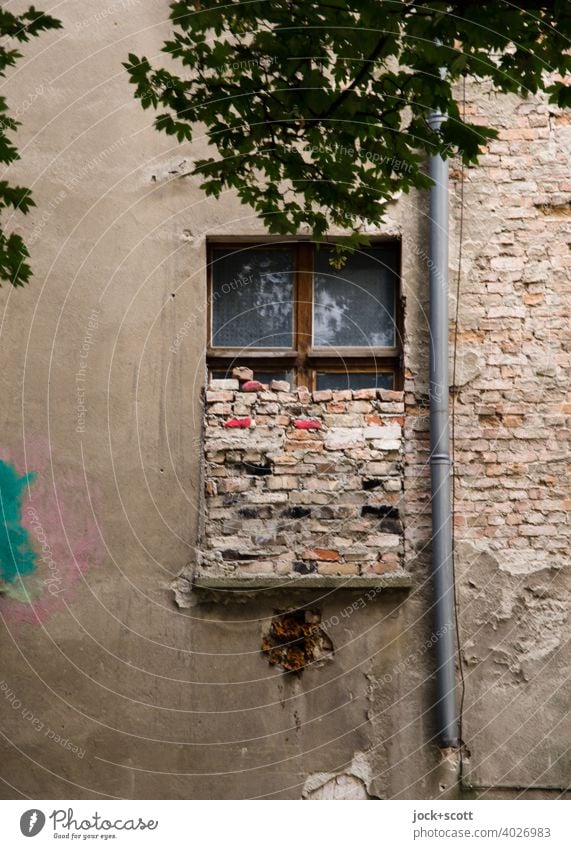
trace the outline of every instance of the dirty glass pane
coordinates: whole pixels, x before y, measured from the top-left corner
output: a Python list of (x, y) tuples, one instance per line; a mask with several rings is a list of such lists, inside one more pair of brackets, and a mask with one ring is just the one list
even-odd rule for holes
[[(283, 370), (261, 371), (254, 368), (254, 379), (264, 384), (268, 384), (273, 380), (277, 380), (288, 381), (293, 387), (294, 383), (294, 373), (290, 370)], [(212, 379), (232, 379), (232, 366), (226, 370), (213, 370), (211, 374)]]
[(314, 282), (314, 320), (313, 343), (315, 347), (396, 347), (395, 309), (396, 305), (397, 277), (396, 253), (391, 247), (351, 254), (342, 270), (333, 269), (329, 263), (330, 252), (323, 249), (316, 252)]
[(293, 344), (293, 292), (295, 263), (293, 249), (249, 250), (238, 249), (214, 251), (212, 271), (212, 346), (236, 348), (291, 348)]
[(364, 372), (343, 372), (333, 373), (317, 372), (316, 377), (316, 389), (321, 390), (327, 389), (334, 390), (375, 388), (394, 389), (394, 374), (391, 372), (368, 373)]
[(291, 371), (280, 370), (271, 372), (254, 370), (255, 372), (255, 379), (264, 384), (269, 384), (273, 380), (281, 380), (289, 382), (292, 386), (295, 384), (293, 372)]

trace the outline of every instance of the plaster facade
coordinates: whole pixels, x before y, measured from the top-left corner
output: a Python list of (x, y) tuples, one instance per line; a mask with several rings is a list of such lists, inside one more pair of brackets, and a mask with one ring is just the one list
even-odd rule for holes
[[(438, 750), (434, 737), (428, 445), (427, 196), (402, 196), (392, 205), (382, 235), (401, 239), (405, 338), (402, 498), (403, 565), (413, 585), (365, 597), (361, 590), (325, 587), (287, 594), (272, 588), (231, 599), (172, 590), (196, 556), (201, 540), (207, 239), (264, 239), (264, 231), (252, 212), (227, 193), (219, 202), (203, 196), (195, 179), (182, 176), (205, 149), (204, 137), (182, 147), (152, 130), (152, 115), (134, 101), (122, 63), (130, 51), (155, 58), (169, 32), (167, 3), (50, 3), (66, 28), (25, 47), (26, 58), (6, 83), (6, 97), (19, 110), (22, 159), (12, 173), (33, 190), (38, 207), (18, 228), (28, 239), (36, 276), (25, 290), (2, 290), (2, 459), (22, 475), (35, 473), (22, 503), (22, 520), (38, 553), (37, 573), (0, 595), (2, 662), (0, 697), (3, 798), (426, 798), (475, 793), (487, 797), (557, 795), (569, 784), (569, 682), (568, 441), (570, 179), (570, 117), (538, 98), (498, 97), (469, 84), (468, 110), (501, 130), (479, 167), (466, 171), (454, 408), (458, 601), (465, 687), (463, 787), (458, 785), (457, 761)], [(260, 649), (274, 617), (299, 605), (314, 611), (334, 650), (299, 674), (285, 675)], [(461, 169), (453, 162), (451, 190), (451, 316), (460, 239)]]

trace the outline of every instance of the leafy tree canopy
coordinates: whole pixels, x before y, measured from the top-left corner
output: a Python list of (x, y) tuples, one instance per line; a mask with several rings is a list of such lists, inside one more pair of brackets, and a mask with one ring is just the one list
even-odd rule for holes
[[(61, 22), (31, 6), (19, 16), (0, 8), (0, 76), (5, 76), (7, 68), (15, 65), (22, 55), (16, 47), (16, 43), (25, 43), (45, 30), (60, 28)], [(15, 233), (6, 233), (3, 227), (0, 227), (0, 280), (8, 281), (15, 286), (21, 286), (29, 280), (32, 272), (27, 260), (30, 255), (21, 236)], [(20, 156), (10, 137), (21, 123), (11, 117), (6, 99), (0, 96), (0, 161), (6, 168)], [(35, 205), (28, 188), (12, 185), (3, 178), (0, 182), (0, 210), (10, 207), (25, 214)]]
[[(571, 31), (571, 5), (568, 1), (515, 3), (496, 0), (405, 2), (401, 0), (241, 0), (182, 0), (171, 5), (172, 36), (162, 47), (170, 60), (167, 67), (156, 67), (144, 56), (130, 54), (127, 69), (142, 107), (157, 109), (156, 128), (184, 142), (192, 140), (198, 124), (205, 125), (214, 155), (196, 162), (193, 173), (203, 177), (203, 191), (216, 197), (230, 187), (260, 215), (271, 234), (297, 233), (305, 224), (320, 241), (334, 224), (351, 232), (342, 251), (367, 241), (361, 230), (365, 223), (380, 225), (386, 203), (397, 191), (430, 186), (423, 166), (427, 154), (461, 154), (465, 163), (476, 163), (480, 149), (497, 132), (464, 119), (453, 86), (463, 76), (491, 82), (496, 91), (525, 94), (547, 90), (550, 100), (562, 106), (571, 105), (569, 38)], [(446, 118), (440, 132), (427, 121), (430, 111), (439, 109)]]

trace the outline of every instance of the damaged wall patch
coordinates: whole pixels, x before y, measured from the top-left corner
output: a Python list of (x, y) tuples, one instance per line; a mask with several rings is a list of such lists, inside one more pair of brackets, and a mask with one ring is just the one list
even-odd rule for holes
[(280, 613), (273, 618), (267, 632), (262, 639), (261, 650), (268, 658), (270, 665), (275, 665), (287, 672), (294, 672), (298, 674), (308, 665), (313, 664), (330, 656), (333, 652), (333, 645), (324, 630), (320, 627), (321, 613), (317, 610), (295, 610), (290, 612)]

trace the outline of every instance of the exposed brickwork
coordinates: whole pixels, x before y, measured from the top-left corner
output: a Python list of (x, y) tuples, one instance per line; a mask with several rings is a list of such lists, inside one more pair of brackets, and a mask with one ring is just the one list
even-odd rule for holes
[[(568, 545), (565, 498), (569, 440), (568, 378), (569, 374), (569, 292), (571, 221), (564, 213), (571, 211), (571, 185), (568, 166), (571, 137), (570, 115), (544, 103), (519, 101), (497, 141), (493, 142), (480, 168), (471, 175), (470, 202), (481, 216), (493, 215), (501, 205), (491, 236), (476, 257), (470, 277), (463, 280), (459, 329), (464, 348), (468, 345), (477, 356), (479, 375), (458, 389), (456, 408), (457, 462), (457, 522), (460, 538), (501, 553), (503, 567), (516, 573), (563, 565)], [(482, 120), (486, 110), (476, 104), (472, 109), (477, 120)]]
[[(395, 571), (402, 567), (403, 531), (400, 514), (403, 485), (403, 394), (378, 390), (309, 393), (304, 387), (292, 392), (284, 382), (273, 382), (275, 388), (244, 392), (238, 381), (212, 381), (206, 393), (205, 418), (205, 515), (199, 569), (222, 574), (323, 574), (344, 576)], [(244, 422), (243, 427), (231, 426), (236, 422)]]
[[(466, 773), (476, 783), (526, 786), (539, 780), (562, 788), (566, 781), (553, 734), (568, 709), (569, 511), (571, 504), (569, 481), (569, 274), (571, 266), (571, 182), (568, 175), (571, 144), (571, 116), (540, 99), (486, 98), (475, 86), (468, 94), (468, 119), (500, 127), (500, 133), (477, 168), (466, 169), (462, 196), (458, 162), (451, 167), (450, 349), (454, 341), (461, 198), (464, 210), (456, 375), (450, 398), (455, 401), (455, 523), (459, 621), (466, 686), (462, 733), (472, 754)], [(423, 581), (429, 577), (430, 527), (427, 294), (406, 267), (406, 256), (420, 258), (427, 274), (424, 240), (403, 239), (404, 283), (407, 299), (405, 314), (405, 487), (401, 512), (405, 525), (405, 567)], [(537, 740), (550, 741), (540, 750), (534, 745)]]
[[(482, 551), (500, 552), (502, 567), (516, 575), (564, 565), (567, 560), (569, 489), (566, 479), (569, 447), (569, 276), (571, 268), (571, 184), (568, 167), (571, 144), (570, 115), (540, 100), (503, 99), (492, 116), (490, 101), (477, 92), (477, 101), (467, 103), (468, 118), (475, 123), (493, 123), (500, 128), (499, 139), (493, 142), (477, 167), (465, 172), (463, 251), (459, 312), (456, 386), (450, 396), (455, 399), (456, 476), (456, 542), (468, 541)], [(429, 328), (411, 329), (410, 317), (406, 317), (405, 374), (405, 489), (402, 512), (406, 518), (406, 567), (430, 550), (430, 496), (427, 349), (422, 340)], [(456, 276), (460, 229), (461, 170), (451, 166), (450, 345), (453, 349)], [(414, 251), (416, 246), (406, 243), (404, 250)]]

